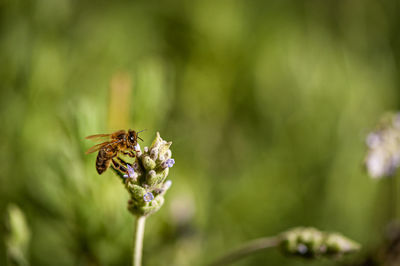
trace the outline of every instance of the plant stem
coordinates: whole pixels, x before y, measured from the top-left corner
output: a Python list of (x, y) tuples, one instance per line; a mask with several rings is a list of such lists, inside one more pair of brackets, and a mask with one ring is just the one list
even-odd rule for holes
[(145, 226), (146, 217), (144, 216), (138, 216), (135, 222), (135, 231), (134, 236), (135, 238), (134, 243), (133, 262), (133, 266), (141, 266), (142, 257), (143, 241)]
[(261, 238), (253, 240), (244, 244), (240, 247), (234, 250), (213, 263), (209, 266), (214, 266), (227, 265), (244, 257), (253, 253), (266, 249), (278, 246), (281, 240), (277, 237), (268, 237), (264, 238)]
[(398, 175), (396, 175), (392, 177), (393, 181), (392, 187), (393, 186), (392, 190), (393, 196), (393, 215), (392, 220), (395, 221), (399, 218), (398, 215), (398, 191), (397, 193), (398, 187), (398, 183), (397, 179), (399, 178)]

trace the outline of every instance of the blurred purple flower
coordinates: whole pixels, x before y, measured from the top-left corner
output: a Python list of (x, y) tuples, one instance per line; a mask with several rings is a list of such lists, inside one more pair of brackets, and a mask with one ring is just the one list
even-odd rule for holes
[(127, 164), (127, 168), (128, 174), (126, 174), (122, 177), (127, 178), (134, 178), (135, 171), (134, 170), (129, 164)]
[(400, 165), (400, 113), (384, 115), (386, 119), (381, 122), (377, 130), (369, 133), (366, 139), (366, 143), (368, 147), (368, 152), (365, 160), (365, 164), (369, 175), (373, 178), (378, 178), (391, 176), (395, 174), (396, 170)]

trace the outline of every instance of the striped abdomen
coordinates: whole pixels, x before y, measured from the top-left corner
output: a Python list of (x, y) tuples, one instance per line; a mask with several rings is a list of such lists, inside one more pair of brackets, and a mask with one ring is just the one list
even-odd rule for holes
[(115, 153), (111, 151), (106, 151), (106, 149), (102, 148), (104, 149), (100, 149), (96, 160), (96, 169), (99, 174), (101, 174), (107, 170), (110, 165), (111, 161), (111, 160), (115, 155)]

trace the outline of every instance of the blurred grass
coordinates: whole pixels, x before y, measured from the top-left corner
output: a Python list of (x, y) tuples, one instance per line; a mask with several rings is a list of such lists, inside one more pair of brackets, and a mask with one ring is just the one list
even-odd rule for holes
[[(377, 182), (368, 179), (362, 168), (365, 135), (384, 110), (399, 109), (399, 4), (395, 1), (214, 1), (111, 1), (96, 2), (63, 0), (13, 1), (0, 1), (0, 55), (3, 63), (0, 67), (1, 90), (0, 95), (0, 215), (5, 218), (7, 203), (14, 202), (24, 211), (31, 234), (29, 257), (32, 265), (128, 265), (131, 255), (133, 220), (126, 210), (127, 194), (110, 171), (98, 177), (94, 168), (95, 155), (85, 156), (83, 152), (93, 144), (83, 139), (86, 135), (114, 131), (122, 125), (135, 129), (149, 129), (142, 135), (148, 145), (157, 130), (167, 139), (174, 142), (172, 148), (177, 162), (171, 173), (173, 184), (163, 209), (148, 220), (145, 237), (144, 265), (202, 265), (242, 242), (260, 236), (272, 235), (297, 225), (311, 225), (325, 230), (338, 231), (362, 243), (366, 250), (379, 244), (381, 234), (389, 217), (388, 180)], [(277, 251), (246, 258), (241, 265), (333, 265), (328, 261), (312, 262), (282, 257)], [(130, 106), (114, 114), (118, 97), (110, 92), (111, 80), (121, 73), (128, 79), (129, 93), (121, 95), (121, 101)], [(0, 252), (1, 266), (5, 260), (5, 246), (2, 242)]]

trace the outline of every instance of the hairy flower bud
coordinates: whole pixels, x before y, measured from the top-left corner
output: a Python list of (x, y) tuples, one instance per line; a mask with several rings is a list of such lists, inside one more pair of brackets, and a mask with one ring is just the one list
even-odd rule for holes
[(142, 160), (143, 165), (146, 170), (151, 170), (155, 168), (156, 167), (156, 163), (152, 158), (151, 160), (150, 156), (144, 156)]
[(325, 256), (339, 256), (360, 250), (360, 245), (357, 243), (337, 233), (325, 232), (309, 227), (307, 228), (299, 227), (290, 230), (281, 234), (281, 243), (280, 245), (283, 252), (287, 254), (310, 258)]
[(387, 113), (382, 118), (377, 127), (373, 132), (369, 133), (366, 139), (366, 143), (368, 147), (368, 152), (365, 160), (365, 164), (369, 175), (373, 178), (378, 178), (392, 176), (400, 165), (400, 113)]
[(128, 209), (132, 214), (140, 216), (146, 216), (158, 211), (164, 202), (164, 197), (165, 193), (169, 188), (171, 186), (172, 182), (166, 179), (169, 173), (169, 169), (174, 165), (175, 160), (171, 159), (172, 153), (170, 149), (172, 142), (168, 142), (162, 139), (158, 132), (150, 148), (145, 147), (142, 153), (139, 144), (135, 146), (136, 157), (134, 163), (126, 165), (127, 173), (123, 174), (117, 169), (112, 168), (124, 181), (124, 183), (131, 196), (131, 198), (128, 203)]

